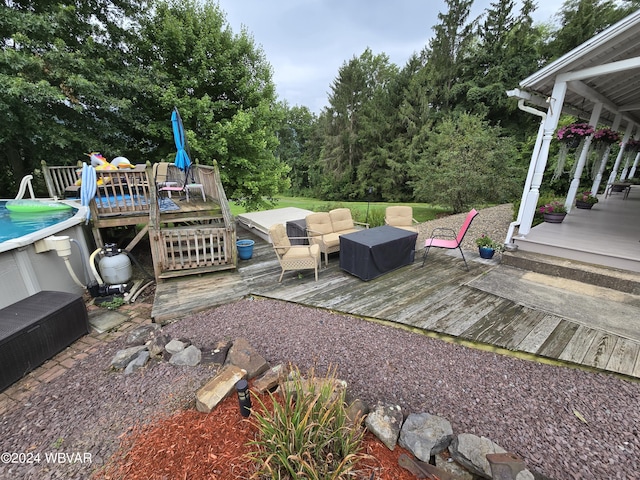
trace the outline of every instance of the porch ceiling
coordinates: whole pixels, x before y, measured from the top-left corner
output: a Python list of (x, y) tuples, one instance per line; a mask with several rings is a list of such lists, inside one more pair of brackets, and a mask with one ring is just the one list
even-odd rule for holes
[(640, 124), (640, 11), (637, 11), (520, 82), (520, 88), (538, 98), (534, 103), (542, 104), (551, 94), (557, 80), (566, 80), (568, 89), (564, 100), (563, 110), (587, 121), (596, 101), (605, 103), (600, 122), (611, 124), (619, 111), (622, 115), (622, 127), (631, 123)]

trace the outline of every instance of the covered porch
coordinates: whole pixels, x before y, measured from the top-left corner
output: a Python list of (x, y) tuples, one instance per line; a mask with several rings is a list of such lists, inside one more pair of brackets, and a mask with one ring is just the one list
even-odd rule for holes
[[(519, 87), (506, 93), (517, 99), (520, 110), (540, 118), (540, 125), (523, 191), (520, 210), (505, 239), (506, 244), (515, 243), (519, 250), (546, 254), (634, 272), (640, 272), (640, 185), (633, 185), (627, 199), (623, 193), (608, 194), (613, 185), (638, 176), (640, 154), (635, 146), (640, 137), (640, 11), (636, 11), (520, 82)], [(582, 147), (569, 174), (570, 181), (563, 203), (569, 213), (562, 224), (544, 224), (533, 226), (536, 211), (550, 155), (550, 144), (557, 142), (556, 131), (560, 117), (564, 114), (571, 115), (595, 128), (610, 128), (620, 135), (619, 148), (606, 147), (603, 154), (592, 146), (594, 133), (584, 138)], [(577, 210), (574, 205), (577, 193), (583, 191), (598, 192), (599, 203), (590, 211)], [(590, 150), (600, 155), (590, 166), (587, 162)]]
[(513, 240), (519, 251), (538, 253), (634, 272), (640, 272), (640, 185), (632, 185), (627, 198), (623, 192), (613, 193), (607, 197), (600, 195), (598, 203), (590, 210), (573, 208), (561, 224), (544, 223), (534, 226), (527, 235), (514, 235)]

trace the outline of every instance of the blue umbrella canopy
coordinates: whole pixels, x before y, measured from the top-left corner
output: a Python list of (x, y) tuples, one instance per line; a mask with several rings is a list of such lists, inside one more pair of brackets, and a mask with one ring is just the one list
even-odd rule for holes
[(171, 117), (174, 139), (177, 151), (174, 164), (180, 169), (186, 172), (191, 164), (191, 161), (187, 152), (187, 147), (183, 123), (176, 107), (174, 107)]

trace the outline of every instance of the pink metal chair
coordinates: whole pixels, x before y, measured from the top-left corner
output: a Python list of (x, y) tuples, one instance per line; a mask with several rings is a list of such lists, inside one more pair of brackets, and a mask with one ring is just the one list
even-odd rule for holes
[(434, 229), (430, 238), (426, 239), (425, 244), (425, 252), (423, 258), (422, 266), (424, 266), (430, 247), (435, 247), (449, 249), (459, 249), (468, 272), (469, 269), (461, 247), (461, 244), (467, 231), (473, 220), (478, 214), (477, 210), (472, 209), (467, 215), (462, 226), (456, 235), (454, 230), (447, 228), (438, 228)]

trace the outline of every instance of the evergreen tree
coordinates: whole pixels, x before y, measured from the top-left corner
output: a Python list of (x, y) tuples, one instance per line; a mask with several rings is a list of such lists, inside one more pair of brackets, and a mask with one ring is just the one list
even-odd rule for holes
[(330, 199), (360, 198), (364, 195), (363, 186), (357, 179), (357, 171), (365, 151), (374, 147), (370, 143), (363, 140), (364, 130), (370, 128), (366, 134), (370, 138), (376, 135), (375, 130), (379, 128), (366, 119), (376, 115), (376, 110), (371, 105), (375, 98), (382, 98), (382, 92), (387, 86), (395, 71), (390, 65), (387, 55), (374, 55), (370, 49), (366, 49), (362, 55), (344, 63), (332, 85), (332, 92), (329, 97), (329, 107), (323, 112), (325, 133), (323, 148), (320, 159), (324, 173), (323, 197)]
[(427, 82), (430, 88), (428, 100), (433, 112), (446, 113), (455, 106), (457, 90), (456, 86), (460, 79), (462, 62), (469, 53), (470, 45), (473, 39), (473, 32), (475, 21), (467, 23), (473, 0), (446, 0), (448, 10), (446, 14), (439, 13), (438, 18), (441, 22), (434, 27), (435, 35), (426, 51), (427, 61), (426, 66), (427, 72)]
[(640, 6), (638, 1), (630, 1), (618, 2), (614, 0), (565, 0), (557, 16), (561, 25), (555, 33), (555, 38), (549, 43), (549, 55), (551, 59), (558, 58), (618, 21)]

